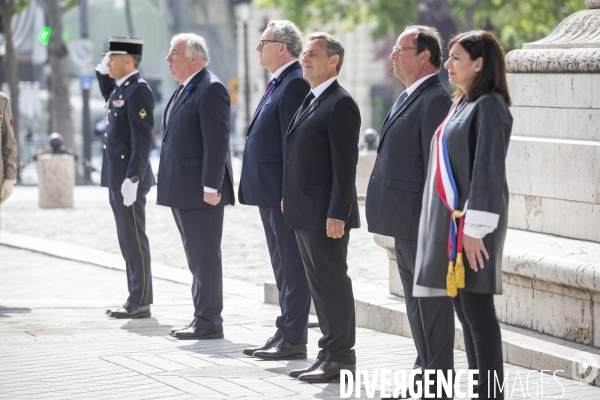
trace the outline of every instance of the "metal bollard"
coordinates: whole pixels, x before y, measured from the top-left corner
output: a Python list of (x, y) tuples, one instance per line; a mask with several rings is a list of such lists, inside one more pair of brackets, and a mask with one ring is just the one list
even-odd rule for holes
[(365, 130), (364, 138), (364, 142), (366, 143), (367, 150), (377, 150), (379, 135), (377, 131), (374, 129), (370, 128)]
[(65, 154), (62, 135), (58, 133), (51, 134), (49, 143), (52, 149), (51, 154), (43, 154), (38, 156), (39, 196), (39, 207), (44, 208), (68, 208), (73, 207), (74, 203), (75, 167), (74, 155)]

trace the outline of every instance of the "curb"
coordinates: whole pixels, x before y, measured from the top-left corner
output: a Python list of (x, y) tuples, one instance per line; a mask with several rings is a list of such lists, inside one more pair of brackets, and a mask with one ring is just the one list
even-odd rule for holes
[[(587, 383), (593, 386), (600, 387), (600, 372), (597, 367), (600, 363), (600, 351), (592, 347), (566, 341), (516, 327), (501, 324), (503, 362), (540, 371), (556, 371), (556, 375), (566, 378)], [(384, 287), (353, 281), (353, 289), (355, 300), (356, 326), (391, 334), (412, 338), (405, 305), (404, 298), (389, 294)], [(264, 283), (265, 303), (278, 304), (278, 291), (274, 282), (269, 281)], [(464, 351), (462, 328), (459, 321), (455, 318), (455, 348)], [(596, 373), (595, 379), (583, 379)], [(597, 361), (595, 371), (592, 364), (593, 360)]]
[[(583, 382), (600, 388), (600, 375), (588, 382), (586, 378), (594, 371), (590, 361), (596, 360), (596, 366), (600, 364), (600, 351), (592, 347), (578, 344), (530, 331), (501, 324), (503, 355), (503, 361), (515, 365), (531, 369), (557, 371), (555, 375)], [(353, 289), (355, 297), (356, 321), (357, 326), (391, 334), (412, 337), (403, 298), (389, 294), (388, 289), (384, 287), (353, 281)], [(55, 257), (121, 271), (125, 271), (125, 265), (120, 255), (79, 245), (26, 235), (2, 231), (0, 238), (0, 245), (36, 252)], [(254, 298), (263, 294), (266, 304), (278, 305), (278, 291), (274, 282), (265, 282), (264, 287), (243, 281), (230, 278), (223, 278), (224, 284), (244, 288), (238, 294), (245, 297)], [(152, 263), (153, 278), (184, 284), (191, 285), (192, 276), (189, 270), (156, 263)], [(464, 350), (461, 324), (456, 319), (455, 342), (454, 348)], [(311, 314), (315, 314), (314, 307), (311, 303)]]

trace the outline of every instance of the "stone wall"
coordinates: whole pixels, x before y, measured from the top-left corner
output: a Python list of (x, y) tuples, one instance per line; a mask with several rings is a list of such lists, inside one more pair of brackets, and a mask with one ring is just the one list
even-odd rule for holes
[(512, 73), (507, 76), (514, 104), (511, 109), (514, 119), (513, 134), (507, 158), (507, 177), (511, 194), (509, 227), (600, 242), (600, 74), (568, 73)]
[[(600, 326), (594, 322), (600, 319), (600, 1), (587, 0), (588, 9), (574, 14), (561, 23), (551, 35), (537, 42), (527, 44), (507, 55), (508, 81), (513, 103), (510, 111), (515, 119), (506, 163), (508, 184), (510, 193), (509, 226), (503, 257), (503, 295), (495, 297), (497, 317), (501, 322), (583, 344), (600, 347)], [(393, 252), (393, 239), (376, 236), (375, 241), (389, 252), (389, 289), (392, 294), (403, 295)]]

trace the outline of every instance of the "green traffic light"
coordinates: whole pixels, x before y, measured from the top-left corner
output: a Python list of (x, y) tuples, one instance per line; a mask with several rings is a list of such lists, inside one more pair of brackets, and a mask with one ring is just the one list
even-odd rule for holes
[(51, 31), (50, 27), (44, 27), (40, 32), (38, 36), (39, 41), (44, 45), (47, 46), (49, 42), (51, 33)]

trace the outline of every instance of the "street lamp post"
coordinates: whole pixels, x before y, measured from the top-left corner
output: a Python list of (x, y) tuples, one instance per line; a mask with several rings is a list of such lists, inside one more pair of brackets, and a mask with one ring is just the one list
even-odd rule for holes
[[(91, 125), (91, 119), (89, 102), (90, 100), (90, 93), (91, 79), (82, 79), (82, 98), (83, 102), (82, 109), (82, 129), (83, 147), (84, 169), (84, 175), (81, 184), (85, 185), (89, 185), (93, 184), (91, 177), (91, 160), (92, 156), (91, 147), (92, 138)], [(88, 38), (88, 13), (87, 0), (80, 0), (80, 35), (82, 39), (87, 40)]]
[(250, 123), (250, 96), (249, 73), (248, 46), (248, 22), (250, 18), (251, 4), (251, 0), (232, 0), (237, 20), (243, 23), (243, 27), (244, 49), (243, 48), (244, 56), (244, 102), (245, 124), (244, 132), (246, 132)]

